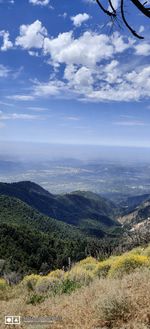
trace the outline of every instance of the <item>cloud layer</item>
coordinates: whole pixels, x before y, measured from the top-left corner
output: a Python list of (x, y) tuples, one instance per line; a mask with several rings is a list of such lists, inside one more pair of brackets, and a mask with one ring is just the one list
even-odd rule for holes
[[(147, 57), (150, 53), (150, 47), (148, 43), (139, 43), (131, 38), (126, 38), (116, 31), (110, 36), (103, 33), (88, 31), (84, 32), (75, 37), (73, 30), (67, 32), (61, 33), (54, 37), (49, 36), (47, 29), (43, 26), (41, 21), (37, 20), (29, 25), (20, 25), (20, 32), (15, 41), (15, 47), (19, 47), (28, 51), (29, 55), (43, 57), (49, 67), (50, 73), (53, 69), (53, 74), (47, 82), (35, 81), (30, 95), (17, 95), (9, 96), (13, 99), (23, 101), (32, 100), (38, 97), (57, 97), (76, 98), (85, 101), (97, 102), (108, 101), (137, 101), (141, 99), (150, 97), (150, 66), (145, 62), (141, 62), (141, 57)], [(3, 38), (3, 44), (1, 48), (3, 51), (13, 47), (12, 43), (9, 39), (9, 33), (2, 30), (1, 35)], [(71, 18), (75, 26), (79, 26), (90, 17), (86, 13), (75, 16)], [(1, 66), (0, 69), (0, 76), (7, 76), (7, 69)], [(40, 1), (31, 0), (32, 4)], [(125, 65), (124, 63), (125, 56), (127, 60)], [(135, 67), (135, 61), (139, 64)], [(130, 60), (134, 57), (134, 61)]]

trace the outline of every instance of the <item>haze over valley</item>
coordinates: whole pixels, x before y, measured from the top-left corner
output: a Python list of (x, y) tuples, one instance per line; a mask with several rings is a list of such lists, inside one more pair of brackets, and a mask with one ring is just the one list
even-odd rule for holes
[(148, 148), (136, 148), (118, 147), (78, 145), (66, 145), (56, 144), (52, 145), (48, 144), (10, 143), (4, 143), (1, 150), (0, 161), (0, 181), (5, 182), (32, 181), (39, 184), (50, 192), (55, 194), (70, 192), (78, 190), (91, 191), (104, 195), (117, 202), (125, 196), (137, 195), (150, 193), (150, 153)]

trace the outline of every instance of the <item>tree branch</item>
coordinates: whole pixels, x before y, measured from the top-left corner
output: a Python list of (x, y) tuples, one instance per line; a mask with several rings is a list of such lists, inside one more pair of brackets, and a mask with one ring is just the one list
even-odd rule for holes
[(108, 0), (110, 6), (114, 14), (116, 15), (116, 11), (113, 5), (111, 0)]
[[(124, 12), (124, 0), (121, 0), (121, 12), (122, 18), (124, 23), (130, 31), (134, 36), (140, 39), (144, 39), (144, 37), (137, 34), (137, 33), (128, 23), (125, 17)], [(133, 2), (134, 1), (138, 1), (136, 0), (130, 0)]]
[(111, 17), (114, 16), (112, 17), (116, 17), (116, 13), (113, 12), (115, 11), (111, 12), (108, 10), (106, 10), (100, 2), (101, 1), (97, 0), (96, 1), (98, 5), (103, 11), (104, 13)]
[(146, 16), (150, 18), (150, 15), (149, 8), (144, 7), (144, 4), (143, 6), (139, 0), (131, 0), (132, 3)]

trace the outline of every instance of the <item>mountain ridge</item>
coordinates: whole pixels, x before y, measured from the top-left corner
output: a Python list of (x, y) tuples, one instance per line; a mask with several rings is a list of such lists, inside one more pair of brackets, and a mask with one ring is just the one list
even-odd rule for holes
[[(99, 236), (99, 231), (104, 231), (106, 234), (108, 228), (112, 228), (116, 226), (120, 226), (115, 217), (117, 212), (117, 207), (110, 201), (102, 197), (95, 193), (91, 192), (77, 191), (65, 194), (55, 195), (50, 193), (44, 189), (40, 186), (32, 182), (28, 181), (13, 183), (0, 183), (0, 195), (5, 195), (15, 197), (21, 200), (45, 215), (75, 226), (80, 227), (81, 225), (81, 229), (86, 231), (86, 233), (90, 235), (90, 227), (93, 231), (93, 224), (95, 229), (97, 224), (97, 233), (96, 230), (94, 235)], [(87, 226), (87, 220), (89, 224)]]

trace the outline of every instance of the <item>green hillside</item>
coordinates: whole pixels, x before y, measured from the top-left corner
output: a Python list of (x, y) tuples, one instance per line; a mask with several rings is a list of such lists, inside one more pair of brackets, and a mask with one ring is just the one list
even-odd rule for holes
[(19, 182), (10, 184), (4, 183), (0, 183), (0, 195), (4, 195), (16, 197), (29, 205), (33, 207), (45, 215), (78, 227), (83, 231), (89, 235), (93, 235), (98, 237), (102, 237), (106, 234), (109, 234), (109, 229), (115, 229), (119, 224), (115, 219), (118, 210), (114, 204), (110, 201), (94, 193), (90, 192), (84, 192), (78, 191), (67, 194), (61, 195), (54, 195), (48, 192), (38, 185), (34, 183), (30, 182)]
[(8, 269), (19, 271), (21, 269), (22, 272), (29, 271), (39, 271), (43, 263), (47, 263), (49, 268), (65, 266), (68, 264), (68, 257), (74, 260), (84, 257), (87, 244), (86, 236), (84, 238), (77, 228), (47, 217), (42, 215), (23, 202), (15, 198), (4, 196), (0, 196), (0, 258), (6, 260)]
[(0, 196), (0, 259), (6, 260), (6, 271), (20, 271), (24, 273), (27, 272), (39, 272), (43, 266), (48, 269), (52, 269), (68, 265), (68, 257), (70, 257), (72, 262), (76, 261), (83, 258), (88, 254), (96, 255), (99, 251), (102, 255), (107, 251), (108, 253), (108, 246), (106, 241), (100, 241), (96, 239), (88, 237), (84, 234), (76, 227), (43, 215), (28, 205), (17, 198), (5, 196)]

